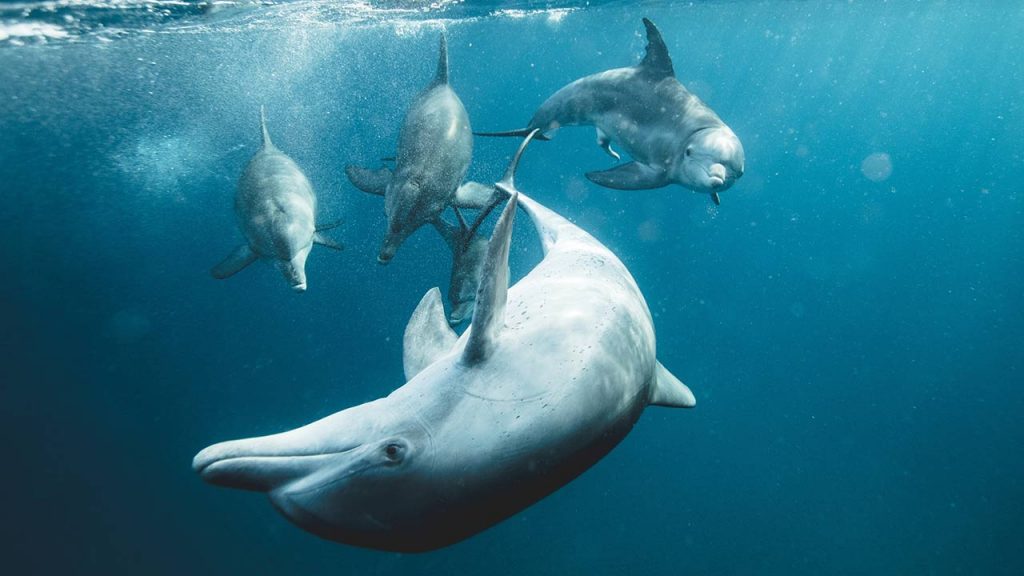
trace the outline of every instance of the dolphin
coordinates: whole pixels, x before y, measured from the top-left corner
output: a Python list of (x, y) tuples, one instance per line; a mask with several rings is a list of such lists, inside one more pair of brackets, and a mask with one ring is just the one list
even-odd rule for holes
[(262, 146), (248, 163), (239, 181), (235, 201), (235, 210), (247, 242), (239, 246), (226, 258), (211, 270), (212, 277), (219, 279), (230, 277), (259, 258), (273, 260), (296, 292), (304, 292), (307, 287), (305, 264), (313, 243), (342, 251), (343, 245), (323, 235), (321, 231), (335, 227), (338, 223), (319, 227), (315, 226), (316, 196), (309, 181), (294, 161), (273, 145), (267, 128), (264, 108), (261, 107)]
[(346, 166), (345, 171), (352, 184), (362, 191), (384, 196), (388, 228), (377, 259), (381, 264), (388, 263), (405, 239), (422, 226), (435, 220), (449, 204), (479, 208), (489, 200), (491, 189), (475, 183), (460, 188), (470, 163), (472, 152), (472, 133), (468, 115), (461, 101), (448, 82), (448, 58), (446, 37), (442, 32), (436, 73), (432, 82), (417, 96), (405, 117), (400, 133), (395, 169), (384, 167), (374, 170), (352, 165)]
[(709, 194), (716, 205), (720, 203), (719, 194), (732, 186), (744, 172), (744, 152), (740, 140), (715, 112), (689, 91), (677, 80), (667, 48), (658, 29), (649, 19), (644, 18), (648, 43), (644, 59), (636, 66), (609, 70), (579, 79), (563, 87), (545, 101), (536, 112), (526, 128), (507, 132), (475, 133), (484, 136), (524, 136), (536, 128), (547, 134), (564, 125), (594, 125), (597, 130), (597, 144), (617, 161), (621, 158), (611, 145), (614, 140), (632, 157), (632, 161), (604, 171), (587, 172), (587, 178), (604, 187), (625, 190), (655, 189), (676, 183), (695, 192)]
[[(690, 390), (656, 360), (653, 320), (637, 284), (619, 259), (592, 236), (517, 190), (513, 177), (528, 137), (496, 187), (509, 197), (488, 242), (471, 326), (458, 338), (446, 321), (438, 288), (427, 291), (405, 329), (403, 354), (406, 383), (384, 398), (346, 409), (286, 433), (214, 444), (195, 455), (193, 467), (205, 481), (218, 485), (264, 492), (279, 511), (298, 526), (321, 537), (347, 544), (400, 552), (424, 552), (456, 543), (506, 518), (550, 494), (592, 466), (622, 440), (649, 404), (691, 408), (696, 403)], [(521, 205), (537, 227), (545, 255), (542, 261), (510, 289), (508, 262), (511, 236), (517, 205)]]
[(479, 226), (491, 210), (487, 210), (476, 219), (473, 225), (468, 225), (456, 207), (458, 225), (453, 225), (440, 218), (434, 220), (433, 224), (452, 252), (453, 259), (448, 294), (451, 310), (448, 316), (449, 325), (456, 326), (472, 315), (478, 288), (480, 273), (487, 250), (488, 239), (476, 232)]

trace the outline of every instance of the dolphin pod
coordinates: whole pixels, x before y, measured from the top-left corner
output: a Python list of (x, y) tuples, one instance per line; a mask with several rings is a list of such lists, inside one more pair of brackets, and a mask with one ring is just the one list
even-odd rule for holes
[(338, 224), (317, 227), (315, 223), (316, 195), (308, 179), (293, 160), (275, 147), (271, 140), (266, 122), (265, 111), (261, 108), (262, 145), (246, 166), (237, 186), (235, 210), (247, 242), (239, 246), (210, 272), (217, 280), (230, 277), (260, 258), (273, 260), (293, 289), (300, 292), (305, 291), (307, 287), (305, 264), (313, 243), (320, 244), (336, 250), (342, 250), (344, 246), (324, 236), (321, 232)]
[(505, 132), (475, 133), (484, 136), (520, 136), (536, 129), (550, 133), (562, 126), (591, 125), (596, 126), (598, 145), (617, 161), (621, 157), (610, 145), (616, 141), (634, 160), (608, 170), (586, 173), (587, 178), (599, 185), (614, 189), (631, 190), (659, 188), (675, 183), (699, 193), (708, 193), (716, 204), (720, 204), (719, 194), (731, 187), (744, 171), (744, 150), (735, 133), (707, 106), (678, 81), (667, 48), (657, 27), (644, 17), (648, 43), (645, 57), (637, 66), (609, 70), (579, 79), (558, 90), (539, 107), (526, 128)]
[[(653, 321), (642, 294), (623, 263), (595, 238), (517, 190), (513, 175), (528, 138), (522, 145), (497, 188), (510, 197), (487, 244), (472, 323), (460, 338), (448, 327), (437, 288), (426, 293), (406, 326), (403, 357), (407, 382), (386, 397), (342, 411), (286, 433), (214, 444), (196, 455), (192, 466), (207, 481), (218, 485), (265, 492), (282, 514), (299, 526), (322, 537), (349, 544), (393, 551), (426, 551), (455, 543), (488, 527), (548, 495), (593, 465), (623, 439), (648, 404), (689, 407), (695, 403), (692, 393), (656, 360)], [(521, 205), (537, 227), (545, 254), (543, 260), (519, 282), (509, 288), (508, 258), (516, 206)]]
[[(447, 45), (442, 34), (436, 77), (411, 105), (403, 123), (394, 170), (346, 166), (346, 173), (355, 187), (384, 197), (389, 226), (377, 259), (386, 264), (404, 240), (424, 223), (433, 225), (453, 254), (448, 316), (437, 287), (428, 290), (410, 317), (403, 336), (404, 382), (383, 398), (348, 408), (287, 432), (212, 444), (193, 457), (193, 469), (210, 484), (265, 493), (279, 513), (304, 530), (336, 542), (388, 551), (423, 552), (454, 544), (492, 526), (550, 494), (595, 464), (626, 436), (647, 406), (694, 407), (693, 392), (658, 361), (652, 315), (635, 281), (618, 257), (591, 235), (518, 190), (514, 177), (527, 145), (563, 124), (595, 124), (601, 146), (611, 155), (614, 140), (635, 160), (611, 171), (587, 174), (593, 181), (609, 187), (640, 189), (676, 183), (717, 196), (743, 174), (743, 150), (732, 131), (676, 80), (660, 32), (646, 18), (648, 53), (638, 66), (588, 76), (563, 88), (542, 105), (527, 128), (499, 134), (524, 136), (502, 179), (493, 185), (462, 181), (469, 166), (473, 137), (464, 107), (448, 84)], [(236, 209), (249, 242), (213, 270), (216, 277), (228, 277), (259, 257), (276, 259), (295, 289), (305, 288), (304, 263), (312, 243), (341, 247), (321, 236), (313, 224), (315, 196), (302, 171), (273, 146), (262, 118), (263, 144), (240, 179)], [(529, 216), (542, 244), (543, 258), (521, 281), (509, 286), (509, 252), (517, 209)], [(479, 234), (480, 224), (505, 201), (489, 238)], [(457, 226), (440, 216), (449, 205), (455, 211)], [(459, 208), (480, 210), (470, 225)], [(472, 322), (460, 336), (452, 328), (468, 317)], [(634, 108), (637, 98), (653, 113), (641, 114)]]

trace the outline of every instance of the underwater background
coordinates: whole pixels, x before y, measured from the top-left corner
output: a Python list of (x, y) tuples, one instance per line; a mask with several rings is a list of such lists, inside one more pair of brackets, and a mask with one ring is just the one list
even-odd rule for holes
[[(10, 574), (1024, 574), (1024, 184), (1024, 5), (1018, 2), (435, 2), (132, 2), (0, 2), (0, 415), (3, 572)], [(437, 552), (407, 555), (364, 550), (320, 540), (281, 519), (262, 495), (207, 486), (190, 468), (194, 453), (213, 442), (282, 431), (386, 394), (402, 384), (401, 337), (407, 319), (427, 288), (447, 287), (450, 253), (433, 229), (419, 230), (386, 268), (374, 260), (384, 229), (383, 202), (350, 186), (342, 168), (392, 155), (405, 108), (433, 75), (439, 31), (448, 32), (451, 79), (477, 131), (520, 128), (548, 95), (577, 77), (638, 62), (645, 45), (643, 15), (660, 26), (681, 82), (706, 101), (742, 139), (747, 171), (718, 206), (679, 187), (630, 192), (598, 188), (582, 175), (614, 164), (595, 144), (593, 128), (563, 128), (553, 141), (531, 144), (516, 179), (520, 189), (577, 223), (612, 249), (632, 271), (654, 315), (659, 359), (695, 391), (695, 410), (649, 408), (624, 442), (596, 466), (550, 497), (465, 542)], [(208, 273), (242, 239), (232, 207), (237, 178), (259, 145), (258, 114), (262, 103), (274, 142), (303, 168), (318, 193), (320, 221), (344, 220), (330, 235), (348, 246), (341, 254), (314, 248), (307, 266), (309, 292), (295, 295), (272, 266), (256, 265), (223, 282)], [(517, 142), (476, 138), (471, 179), (498, 180)], [(518, 279), (540, 260), (540, 247), (527, 218), (519, 217), (513, 242), (512, 273)]]

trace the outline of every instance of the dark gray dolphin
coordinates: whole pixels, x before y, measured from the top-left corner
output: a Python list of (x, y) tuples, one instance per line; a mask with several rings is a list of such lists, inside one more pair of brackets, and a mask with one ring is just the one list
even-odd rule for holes
[(709, 193), (716, 204), (720, 202), (719, 193), (731, 187), (744, 172), (744, 151), (739, 139), (715, 112), (689, 91), (676, 79), (671, 59), (660, 33), (651, 21), (644, 18), (648, 42), (645, 58), (637, 66), (609, 70), (579, 79), (560, 89), (540, 106), (526, 128), (507, 132), (475, 133), (484, 136), (523, 136), (535, 129), (550, 133), (564, 125), (595, 125), (599, 146), (618, 161), (619, 156), (610, 146), (615, 142), (632, 157), (633, 161), (608, 170), (586, 173), (587, 178), (599, 185), (615, 189), (632, 190), (659, 188), (675, 183), (699, 193)]
[(261, 257), (274, 261), (295, 291), (306, 291), (305, 263), (314, 242), (341, 251), (343, 246), (320, 233), (338, 224), (333, 224), (317, 228), (315, 224), (316, 195), (309, 181), (294, 161), (274, 146), (267, 129), (264, 110), (261, 106), (262, 146), (248, 163), (238, 183), (235, 201), (235, 210), (247, 243), (239, 246), (225, 259), (210, 271), (214, 278), (223, 279), (231, 276)]
[(458, 218), (458, 225), (453, 225), (440, 218), (436, 219), (433, 224), (445, 241), (452, 253), (452, 266), (448, 294), (451, 311), (448, 316), (448, 322), (453, 326), (472, 316), (476, 298), (481, 270), (486, 252), (487, 238), (477, 233), (479, 225), (487, 216), (491, 210), (489, 209), (479, 215), (472, 225), (468, 225), (456, 207), (456, 214)]
[[(657, 360), (655, 332), (649, 308), (634, 279), (619, 259), (595, 238), (517, 190), (512, 179), (522, 146), (498, 187), (510, 198), (495, 226), (484, 260), (471, 326), (458, 337), (446, 322), (438, 288), (427, 291), (409, 320), (403, 339), (406, 383), (386, 397), (343, 410), (302, 427), (274, 435), (224, 442), (204, 448), (193, 460), (193, 469), (208, 483), (266, 493), (278, 511), (300, 527), (322, 537), (347, 544), (402, 552), (425, 551), (456, 543), (520, 511), (571, 481), (613, 449), (625, 437), (648, 405), (693, 407), (694, 395)], [(522, 206), (538, 230), (545, 254), (542, 262), (510, 288), (508, 262), (516, 205)]]
[(472, 133), (468, 115), (461, 101), (448, 82), (448, 62), (446, 38), (443, 33), (440, 40), (440, 51), (435, 78), (415, 99), (405, 117), (400, 134), (394, 172), (386, 167), (375, 170), (349, 165), (345, 170), (350, 181), (362, 191), (384, 196), (388, 228), (377, 258), (383, 264), (389, 262), (405, 239), (422, 226), (435, 220), (448, 205), (453, 203), (470, 163), (472, 151)]

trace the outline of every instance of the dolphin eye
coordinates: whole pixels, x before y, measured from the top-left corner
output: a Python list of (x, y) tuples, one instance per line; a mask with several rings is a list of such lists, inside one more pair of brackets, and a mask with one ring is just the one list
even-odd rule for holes
[(689, 157), (690, 156), (692, 156), (693, 150), (693, 148), (692, 147), (688, 147), (685, 152), (685, 155)]
[(384, 450), (386, 456), (390, 461), (395, 462), (399, 461), (402, 456), (402, 446), (396, 443), (387, 444)]

